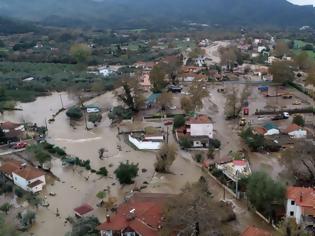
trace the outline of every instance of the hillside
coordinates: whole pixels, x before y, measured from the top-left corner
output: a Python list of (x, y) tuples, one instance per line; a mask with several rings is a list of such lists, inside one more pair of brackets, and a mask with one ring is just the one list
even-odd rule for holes
[(265, 26), (298, 27), (304, 25), (315, 25), (315, 9), (311, 6), (297, 6), (290, 3), (285, 0), (171, 0), (67, 0), (2, 0), (0, 4), (0, 15), (5, 15), (29, 20), (38, 21), (51, 25), (72, 26), (78, 25), (100, 27), (118, 27), (123, 28), (146, 27), (183, 24), (189, 22), (193, 22), (212, 25), (216, 24), (227, 26), (255, 26), (260, 25)]

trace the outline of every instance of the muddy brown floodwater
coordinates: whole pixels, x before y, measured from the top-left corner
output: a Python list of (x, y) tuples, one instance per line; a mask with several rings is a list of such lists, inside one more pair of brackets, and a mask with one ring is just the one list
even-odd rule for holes
[[(143, 186), (145, 181), (148, 183), (145, 192), (179, 193), (182, 188), (188, 182), (194, 182), (198, 180), (203, 173), (200, 168), (192, 164), (190, 159), (178, 156), (171, 169), (172, 174), (164, 175), (154, 173), (155, 152), (144, 152), (136, 151), (126, 144), (122, 138), (117, 135), (117, 128), (112, 128), (106, 112), (104, 112), (101, 124), (92, 130), (86, 131), (84, 121), (75, 124), (75, 128), (71, 127), (69, 120), (63, 112), (56, 117), (55, 122), (48, 124), (48, 142), (52, 143), (64, 148), (68, 154), (79, 157), (81, 159), (91, 161), (91, 167), (97, 170), (101, 167), (105, 166), (109, 172), (109, 176), (104, 178), (77, 167), (63, 167), (60, 160), (56, 159), (52, 160), (52, 173), (60, 179), (60, 180), (46, 186), (45, 190), (42, 194), (50, 205), (48, 208), (39, 208), (37, 214), (37, 220), (35, 224), (29, 232), (31, 234), (40, 236), (45, 235), (63, 235), (72, 229), (70, 223), (65, 223), (65, 219), (69, 216), (74, 216), (73, 209), (84, 203), (88, 203), (94, 207), (94, 215), (98, 217), (100, 221), (104, 221), (106, 214), (105, 209), (95, 207), (98, 201), (96, 194), (101, 191), (110, 187), (110, 197), (116, 198), (118, 203), (122, 200), (124, 196), (134, 188)], [(34, 103), (18, 104), (24, 111), (6, 112), (1, 119), (3, 120), (20, 121), (24, 120), (34, 122), (43, 125), (47, 119), (59, 109), (61, 105), (59, 94), (55, 93), (50, 96), (38, 98)], [(139, 163), (139, 175), (135, 180), (135, 184), (130, 186), (121, 186), (116, 179), (113, 173), (119, 163), (128, 160), (135, 163)], [(117, 102), (112, 93), (107, 93), (88, 102), (88, 104), (98, 104), (106, 111), (109, 107), (114, 106)], [(66, 107), (76, 103), (66, 94), (62, 94), (63, 101)], [(104, 161), (98, 158), (98, 151), (101, 147), (106, 149)], [(48, 192), (55, 192), (56, 196), (49, 196)], [(56, 217), (57, 208), (61, 217)], [(147, 170), (142, 173), (142, 169)], [(121, 146), (120, 150), (116, 147)]]

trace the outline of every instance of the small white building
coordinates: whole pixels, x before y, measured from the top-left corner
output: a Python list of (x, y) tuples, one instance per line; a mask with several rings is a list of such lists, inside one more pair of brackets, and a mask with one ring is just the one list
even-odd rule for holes
[(268, 49), (264, 46), (258, 46), (258, 50), (257, 48), (258, 53), (262, 53), (262, 52), (267, 50)]
[(24, 163), (16, 161), (6, 161), (0, 168), (0, 172), (4, 175), (12, 180), (13, 180), (14, 184), (20, 187), (24, 190), (29, 192), (36, 193), (40, 191), (42, 191), (43, 187), (46, 183), (45, 177), (45, 173), (42, 171), (38, 169), (31, 166), (29, 166)]
[(248, 176), (251, 174), (251, 170), (249, 164), (247, 160), (232, 160), (232, 161), (225, 163), (216, 165), (219, 170), (223, 170), (221, 171), (230, 179), (234, 181), (236, 181), (240, 179), (240, 178), (244, 176)]
[(287, 191), (286, 217), (295, 219), (296, 223), (300, 225), (303, 225), (303, 227), (308, 227), (310, 226), (315, 228), (315, 189), (313, 188), (295, 187), (289, 187), (288, 186)]

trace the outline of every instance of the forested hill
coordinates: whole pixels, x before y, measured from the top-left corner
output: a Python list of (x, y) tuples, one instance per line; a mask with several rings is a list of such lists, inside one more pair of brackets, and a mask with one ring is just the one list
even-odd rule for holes
[(50, 25), (69, 26), (82, 25), (86, 26), (126, 28), (143, 27), (183, 24), (190, 22), (213, 25), (236, 26), (269, 26), (292, 27), (299, 27), (305, 25), (315, 26), (315, 9), (311, 6), (297, 6), (290, 3), (285, 0), (26, 0), (1, 0), (0, 5), (0, 15), (4, 15), (28, 20), (37, 21)]

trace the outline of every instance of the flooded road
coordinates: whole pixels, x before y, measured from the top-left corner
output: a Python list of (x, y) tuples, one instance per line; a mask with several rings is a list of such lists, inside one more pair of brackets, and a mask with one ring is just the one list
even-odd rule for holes
[(5, 111), (3, 115), (0, 115), (0, 121), (24, 122), (36, 123), (40, 126), (45, 126), (45, 119), (49, 119), (55, 113), (62, 108), (62, 103), (65, 108), (75, 104), (74, 99), (69, 94), (64, 92), (60, 93), (55, 92), (50, 95), (51, 96), (39, 97), (35, 101), (30, 103), (17, 103), (16, 108), (23, 110), (11, 111)]

